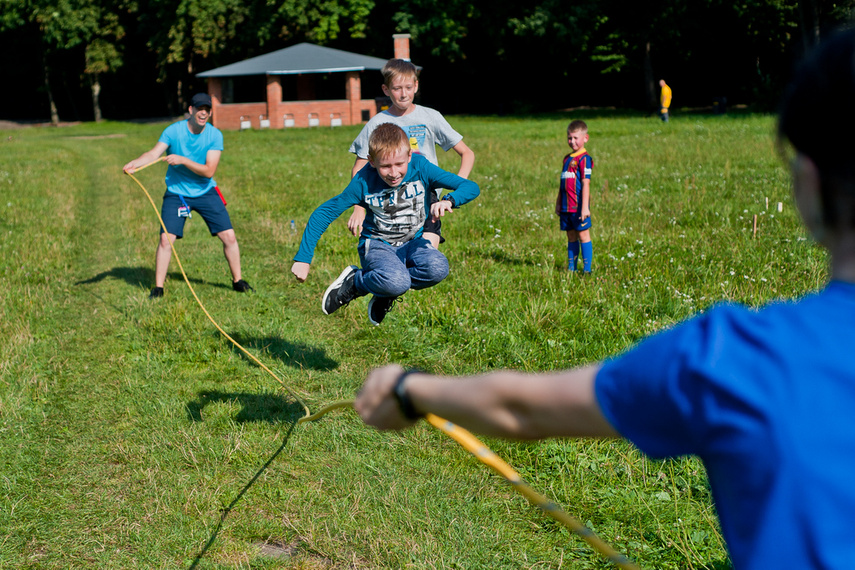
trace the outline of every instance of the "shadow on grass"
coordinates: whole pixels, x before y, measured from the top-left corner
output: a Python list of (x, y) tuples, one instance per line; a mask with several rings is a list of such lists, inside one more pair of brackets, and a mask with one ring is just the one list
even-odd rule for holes
[(218, 402), (237, 402), (241, 405), (241, 409), (234, 419), (237, 423), (250, 422), (265, 422), (271, 424), (294, 422), (305, 413), (302, 406), (292, 400), (273, 394), (261, 394), (207, 391), (203, 391), (198, 394), (198, 399), (187, 404), (187, 413), (191, 422), (203, 422), (202, 413), (204, 408), (210, 404)]
[[(234, 498), (227, 507), (222, 510), (219, 522), (207, 542), (189, 567), (189, 570), (197, 568), (201, 560), (216, 540), (221, 529), (227, 517), (243, 496), (285, 448), (293, 432), (296, 425), (296, 421), (292, 421), (284, 438), (280, 446), (262, 466)], [(294, 416), (290, 412), (289, 416)], [(292, 406), (295, 404), (288, 404)]]
[[(104, 271), (86, 280), (77, 281), (74, 285), (80, 285), (96, 283), (108, 278), (119, 279), (135, 287), (149, 288), (154, 282), (154, 271), (149, 267), (115, 267), (107, 271)], [(203, 285), (208, 285), (212, 287), (219, 288), (231, 289), (231, 285), (222, 283), (212, 283), (196, 278), (188, 277), (189, 281), (194, 284)], [(169, 279), (184, 284), (184, 276), (179, 272), (172, 272), (168, 273)]]
[[(293, 342), (277, 337), (253, 337), (234, 334), (230, 334), (238, 343), (248, 349), (254, 349), (255, 353), (267, 354), (279, 360), (284, 364), (293, 368), (326, 371), (332, 370), (338, 367), (338, 362), (328, 357), (323, 349), (316, 348), (305, 343)], [(236, 347), (232, 346), (234, 351), (249, 362), (255, 363)]]
[(152, 269), (148, 267), (115, 267), (107, 271), (102, 272), (86, 280), (77, 281), (74, 285), (81, 285), (95, 283), (99, 282), (107, 278), (110, 278), (122, 280), (133, 286), (146, 287), (154, 282), (154, 273)]
[[(487, 252), (482, 251), (478, 253), (482, 258), (493, 261), (500, 264), (505, 265), (526, 266), (535, 267), (544, 262), (540, 259), (527, 258), (523, 256), (516, 256), (501, 250), (494, 250)], [(565, 269), (566, 265), (560, 259), (556, 259), (553, 264), (554, 269), (561, 270)]]
[(516, 266), (526, 265), (535, 266), (537, 262), (533, 260), (525, 259), (526, 258), (511, 255), (501, 250), (495, 250), (487, 252), (480, 252), (481, 257), (505, 265), (518, 265)]

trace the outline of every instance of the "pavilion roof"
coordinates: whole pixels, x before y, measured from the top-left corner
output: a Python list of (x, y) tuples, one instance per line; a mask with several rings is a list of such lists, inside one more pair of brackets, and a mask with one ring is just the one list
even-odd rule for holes
[(300, 43), (293, 46), (196, 74), (200, 77), (227, 77), (257, 75), (280, 75), (322, 73), (373, 70), (380, 70), (388, 60), (306, 43)]

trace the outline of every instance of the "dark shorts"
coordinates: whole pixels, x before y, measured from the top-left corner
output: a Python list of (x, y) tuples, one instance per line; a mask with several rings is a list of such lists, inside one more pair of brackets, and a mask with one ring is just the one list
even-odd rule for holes
[[(192, 212), (197, 212), (206, 223), (212, 236), (226, 230), (232, 229), (232, 225), (223, 199), (215, 187), (202, 196), (194, 198), (184, 197), (184, 201)], [(168, 233), (173, 234), (182, 239), (184, 225), (187, 218), (178, 216), (178, 209), (183, 206), (181, 199), (177, 194), (167, 191), (164, 196), (161, 214)]]
[(592, 224), (591, 218), (590, 216), (582, 222), (579, 212), (575, 212), (573, 213), (559, 213), (560, 227), (562, 231), (574, 230), (572, 231), (583, 231), (591, 228)]
[(441, 234), (441, 218), (434, 222), (432, 221), (430, 212), (431, 206), (439, 200), (435, 192), (429, 190), (429, 202), (427, 206), (427, 218), (423, 227), (423, 232), (427, 232), (436, 234), (440, 236), (440, 244), (445, 241)]

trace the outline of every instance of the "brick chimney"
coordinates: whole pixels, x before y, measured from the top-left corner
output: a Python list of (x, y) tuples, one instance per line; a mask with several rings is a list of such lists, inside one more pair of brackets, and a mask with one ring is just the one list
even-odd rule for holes
[(410, 48), (409, 46), (410, 34), (393, 34), (394, 46), (394, 58), (410, 61)]

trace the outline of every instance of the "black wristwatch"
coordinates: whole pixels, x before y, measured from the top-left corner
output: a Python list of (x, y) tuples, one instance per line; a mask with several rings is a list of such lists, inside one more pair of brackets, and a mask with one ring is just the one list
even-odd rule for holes
[(453, 209), (457, 206), (455, 201), (453, 197), (449, 194), (444, 195), (441, 200), (448, 201), (451, 203)]
[(394, 386), (393, 393), (399, 405), (402, 414), (409, 420), (417, 420), (425, 416), (416, 410), (405, 389), (404, 383), (407, 377), (412, 374), (421, 372), (420, 370), (414, 369), (410, 369), (404, 371), (397, 379)]

